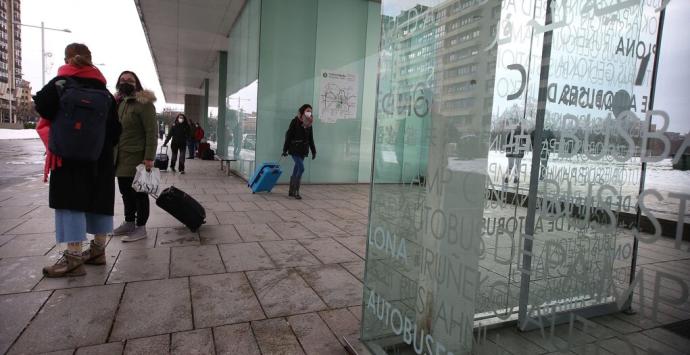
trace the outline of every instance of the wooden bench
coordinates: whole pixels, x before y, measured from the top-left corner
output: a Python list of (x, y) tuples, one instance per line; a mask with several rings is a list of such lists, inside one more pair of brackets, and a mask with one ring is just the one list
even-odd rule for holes
[(228, 157), (224, 156), (216, 155), (216, 159), (220, 161), (220, 169), (221, 171), (225, 170), (225, 165), (227, 165), (227, 169), (226, 174), (229, 176), (231, 173), (230, 166), (231, 162), (237, 161), (238, 160), (233, 157)]

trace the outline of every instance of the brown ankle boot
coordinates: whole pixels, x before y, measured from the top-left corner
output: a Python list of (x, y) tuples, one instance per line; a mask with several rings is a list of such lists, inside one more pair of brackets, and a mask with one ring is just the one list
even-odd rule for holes
[(76, 276), (82, 276), (86, 274), (86, 271), (83, 265), (83, 259), (81, 255), (74, 255), (66, 251), (54, 265), (43, 267), (43, 274), (47, 277), (52, 278)]
[(98, 245), (94, 240), (91, 240), (89, 249), (88, 249), (82, 253), (82, 257), (84, 264), (95, 265), (102, 265), (106, 264), (105, 246)]

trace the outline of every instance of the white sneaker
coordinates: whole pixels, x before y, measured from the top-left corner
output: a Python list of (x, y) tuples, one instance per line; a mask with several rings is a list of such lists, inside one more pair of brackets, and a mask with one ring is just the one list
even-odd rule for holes
[(132, 222), (123, 221), (120, 226), (119, 226), (113, 230), (112, 235), (114, 236), (118, 236), (127, 235), (135, 230), (135, 224), (136, 223)]
[(122, 238), (122, 242), (133, 242), (141, 240), (147, 238), (147, 233), (146, 226), (136, 226), (133, 231), (126, 236), (127, 237)]

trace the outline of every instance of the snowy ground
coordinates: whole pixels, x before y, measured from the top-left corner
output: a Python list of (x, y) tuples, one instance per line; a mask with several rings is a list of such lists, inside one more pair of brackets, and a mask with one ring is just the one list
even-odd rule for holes
[(39, 137), (35, 129), (0, 129), (0, 140), (23, 139), (38, 139)]

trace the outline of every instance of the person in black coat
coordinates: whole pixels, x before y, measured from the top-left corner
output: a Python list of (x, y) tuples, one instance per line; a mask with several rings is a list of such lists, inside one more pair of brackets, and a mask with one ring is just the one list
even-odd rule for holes
[(313, 130), (312, 126), (314, 119), (312, 115), (312, 108), (308, 103), (300, 107), (298, 111), (298, 115), (292, 120), (285, 136), (285, 140), (283, 150), (283, 156), (291, 155), (295, 164), (290, 180), (289, 196), (301, 199), (299, 192), (301, 181), (301, 177), (304, 171), (304, 158), (308, 156), (310, 149), (312, 154), (312, 159), (316, 158), (316, 150), (313, 135)]
[(176, 118), (163, 145), (163, 146), (167, 146), (168, 142), (172, 139), (171, 150), (172, 148), (172, 157), (170, 166), (172, 171), (175, 172), (175, 164), (179, 153), (179, 170), (181, 174), (185, 174), (185, 152), (187, 147), (187, 143), (191, 136), (191, 128), (185, 115), (180, 113)]
[[(115, 186), (115, 172), (113, 148), (118, 142), (121, 131), (113, 98), (106, 88), (106, 80), (97, 68), (91, 63), (91, 53), (86, 45), (74, 43), (67, 46), (65, 50), (65, 65), (59, 68), (58, 76), (45, 85), (34, 97), (36, 111), (41, 115), (42, 119), (52, 122), (59, 118), (58, 114), (61, 108), (59, 86), (65, 85), (67, 77), (71, 77), (79, 86), (104, 91), (110, 97), (111, 103), (107, 118), (104, 144), (97, 161), (83, 161), (71, 160), (58, 157), (59, 163), (51, 167), (49, 187), (49, 206), (55, 210), (56, 236), (57, 243), (67, 243), (67, 249), (57, 263), (43, 269), (44, 274), (49, 277), (80, 276), (86, 273), (83, 263), (101, 265), (106, 263), (105, 253), (106, 235), (112, 231), (113, 225)], [(89, 250), (82, 252), (82, 242), (86, 240), (86, 232), (95, 235), (95, 239), (91, 242)], [(48, 152), (49, 158), (53, 152)]]

